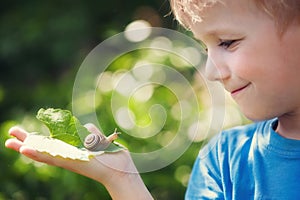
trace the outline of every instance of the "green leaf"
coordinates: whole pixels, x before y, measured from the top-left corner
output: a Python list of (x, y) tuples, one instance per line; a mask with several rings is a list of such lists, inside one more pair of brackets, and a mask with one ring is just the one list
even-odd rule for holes
[(61, 140), (53, 138), (40, 135), (33, 134), (29, 134), (26, 138), (24, 142), (27, 146), (29, 146), (37, 151), (47, 153), (53, 156), (59, 156), (63, 158), (68, 159), (84, 161), (89, 161), (92, 157), (103, 154), (104, 152), (105, 151), (92, 152), (88, 151), (85, 149), (80, 149), (73, 146), (64, 142)]
[(116, 143), (112, 143), (103, 151), (112, 153), (117, 152), (125, 148)]
[(73, 116), (71, 112), (67, 110), (48, 108), (50, 109), (45, 109), (41, 108), (38, 112), (36, 117), (47, 126), (50, 132), (50, 137), (58, 139), (63, 141), (76, 147), (80, 148), (84, 147), (83, 142), (85, 137), (90, 133), (84, 126), (80, 124), (79, 120), (74, 116)]
[[(66, 110), (50, 108), (46, 109), (41, 108), (38, 112), (36, 117), (47, 126), (50, 132), (50, 138), (60, 140), (75, 147), (80, 148), (84, 148), (84, 140), (86, 136), (90, 134), (90, 133), (70, 111)], [(114, 153), (125, 148), (115, 143), (111, 143), (108, 147), (104, 152), (109, 152)], [(47, 152), (51, 154), (53, 150), (52, 146), (48, 146), (44, 144), (42, 151)], [(68, 157), (68, 154), (64, 153), (59, 154), (57, 152), (56, 154), (61, 156)], [(41, 150), (40, 146), (37, 146), (36, 148)], [(32, 145), (35, 142), (31, 142)], [(69, 158), (73, 158), (71, 155)], [(47, 141), (49, 140), (44, 140)]]

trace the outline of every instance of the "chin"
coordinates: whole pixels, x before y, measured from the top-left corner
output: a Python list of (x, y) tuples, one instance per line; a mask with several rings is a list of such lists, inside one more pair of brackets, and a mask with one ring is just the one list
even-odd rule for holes
[(263, 121), (273, 119), (277, 116), (275, 116), (268, 114), (251, 113), (244, 113), (244, 114), (246, 117), (247, 118), (252, 121), (255, 122)]

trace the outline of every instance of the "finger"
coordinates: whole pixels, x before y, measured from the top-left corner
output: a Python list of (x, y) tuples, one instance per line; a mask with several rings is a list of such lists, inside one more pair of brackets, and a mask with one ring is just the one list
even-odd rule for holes
[(86, 124), (83, 126), (88, 129), (89, 132), (98, 134), (102, 134), (103, 136), (103, 134), (94, 124), (90, 123)]
[(53, 157), (45, 153), (43, 153), (39, 152), (34, 149), (31, 148), (27, 146), (21, 146), (19, 150), (21, 154), (25, 155), (27, 157), (36, 161), (46, 163), (50, 165), (53, 165)]
[(9, 133), (10, 135), (15, 137), (19, 140), (23, 142), (27, 136), (28, 134), (28, 132), (23, 129), (19, 127), (15, 126), (16, 127), (12, 127), (9, 131)]
[(23, 145), (23, 142), (15, 138), (11, 138), (11, 139), (6, 140), (5, 145), (6, 147), (12, 149), (16, 151), (19, 151), (21, 146)]
[(41, 152), (38, 151), (27, 146), (22, 146), (20, 149), (20, 153), (29, 158), (36, 161), (50, 165), (60, 167), (73, 171), (78, 167), (80, 168), (79, 164), (82, 163), (74, 160), (69, 159), (65, 159), (61, 157), (57, 156), (53, 156), (47, 153)]
[(41, 153), (27, 146), (24, 146), (24, 143), (21, 141), (15, 138), (10, 138), (12, 139), (8, 139), (5, 143), (5, 146), (8, 148), (12, 149), (19, 152), (27, 157), (32, 159), (36, 161), (47, 163), (53, 165), (53, 162), (51, 162), (51, 156), (47, 155), (48, 154)]

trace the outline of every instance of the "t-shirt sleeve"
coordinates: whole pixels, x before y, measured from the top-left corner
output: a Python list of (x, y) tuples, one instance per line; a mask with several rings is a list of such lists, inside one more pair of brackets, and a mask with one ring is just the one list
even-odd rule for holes
[(194, 164), (190, 179), (185, 197), (186, 200), (219, 199), (224, 199), (223, 191), (222, 186), (222, 181), (219, 164), (218, 153), (218, 138), (217, 136), (211, 140), (200, 152)]

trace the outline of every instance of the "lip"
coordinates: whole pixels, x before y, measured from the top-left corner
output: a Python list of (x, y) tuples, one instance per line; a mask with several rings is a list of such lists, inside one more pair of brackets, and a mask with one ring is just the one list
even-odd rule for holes
[(236, 95), (242, 91), (250, 85), (250, 83), (246, 85), (237, 89), (232, 91), (231, 94), (232, 95)]

